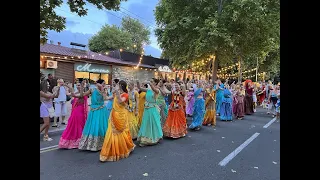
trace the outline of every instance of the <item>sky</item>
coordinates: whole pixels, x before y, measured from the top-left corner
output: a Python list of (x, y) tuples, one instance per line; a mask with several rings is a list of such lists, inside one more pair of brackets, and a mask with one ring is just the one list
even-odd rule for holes
[(87, 16), (80, 17), (74, 13), (71, 13), (66, 0), (64, 0), (64, 4), (62, 6), (55, 9), (56, 13), (61, 16), (66, 17), (66, 29), (58, 33), (54, 31), (48, 31), (48, 39), (53, 41), (54, 43), (61, 42), (61, 45), (64, 46), (71, 47), (69, 42), (74, 42), (87, 45), (90, 37), (98, 32), (104, 24), (115, 25), (119, 26), (121, 23), (121, 18), (127, 16), (137, 19), (146, 26), (149, 27), (151, 33), (150, 38), (151, 44), (145, 47), (145, 55), (151, 55), (159, 58), (161, 54), (161, 50), (157, 43), (157, 39), (154, 34), (154, 30), (156, 25), (154, 14), (154, 10), (156, 5), (158, 4), (159, 0), (129, 0), (125, 2), (121, 2), (121, 6), (120, 11), (99, 10), (91, 4), (88, 3), (86, 6), (88, 10)]

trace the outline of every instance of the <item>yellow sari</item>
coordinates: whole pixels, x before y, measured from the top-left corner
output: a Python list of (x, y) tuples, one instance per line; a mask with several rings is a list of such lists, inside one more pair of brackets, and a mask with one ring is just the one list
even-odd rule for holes
[(142, 121), (142, 119), (144, 111), (144, 106), (146, 98), (146, 92), (141, 92), (139, 96), (139, 103), (138, 107), (139, 105), (138, 114), (138, 122), (139, 128), (140, 128)]
[(140, 98), (139, 97), (139, 95), (137, 91), (132, 91), (134, 92), (128, 92), (130, 93), (129, 96), (128, 117), (130, 132), (132, 139), (136, 139), (139, 131), (139, 127), (140, 127), (138, 123), (139, 122), (138, 118), (138, 114), (137, 116), (135, 115), (136, 109), (136, 99)]
[(209, 125), (216, 126), (216, 108), (215, 110), (216, 102), (216, 90), (212, 90), (210, 93), (210, 90), (208, 90), (206, 91), (207, 95), (205, 103), (206, 109), (206, 113), (204, 117), (203, 125)]
[[(114, 98), (113, 107), (109, 119), (108, 123), (108, 127), (100, 154), (100, 161), (104, 162), (107, 161), (117, 161), (123, 158), (127, 158), (134, 149), (135, 145), (132, 140), (130, 133), (128, 119), (128, 110), (126, 109), (126, 105), (127, 101), (123, 102), (124, 103), (119, 103), (117, 97)], [(125, 97), (128, 101), (128, 94), (124, 93), (120, 97)]]

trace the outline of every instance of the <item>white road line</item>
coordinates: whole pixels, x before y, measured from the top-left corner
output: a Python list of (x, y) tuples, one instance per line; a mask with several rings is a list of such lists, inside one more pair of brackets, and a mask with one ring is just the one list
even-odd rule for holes
[(256, 133), (254, 134), (248, 139), (238, 147), (226, 157), (221, 161), (219, 163), (220, 166), (226, 166), (228, 162), (229, 162), (238, 154), (250, 143), (261, 133)]
[(262, 127), (264, 128), (268, 128), (275, 120), (276, 122), (276, 117), (274, 118), (269, 122), (267, 124)]
[(58, 145), (53, 145), (55, 146), (51, 146), (43, 148), (40, 149), (40, 153), (47, 152), (49, 151), (58, 149)]

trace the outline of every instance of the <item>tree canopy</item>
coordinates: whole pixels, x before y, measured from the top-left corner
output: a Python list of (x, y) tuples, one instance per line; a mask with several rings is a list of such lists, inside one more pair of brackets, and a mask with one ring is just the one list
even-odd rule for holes
[(136, 44), (136, 48), (133, 48), (132, 51), (136, 53), (141, 53), (143, 49), (143, 44), (145, 45), (149, 45), (150, 43), (150, 39), (149, 41), (150, 35), (150, 30), (146, 27), (140, 22), (136, 19), (135, 19), (128, 17), (124, 17), (122, 20), (121, 26), (121, 30), (131, 35), (131, 41), (135, 46)]
[[(54, 10), (56, 7), (60, 7), (63, 3), (63, 0), (40, 0), (40, 43), (43, 43), (47, 41), (47, 31), (49, 30), (53, 30), (59, 32), (65, 29), (66, 18), (61, 16), (57, 15)], [(83, 16), (87, 15), (88, 9), (84, 7), (88, 3), (90, 3), (94, 5), (99, 9), (103, 9), (104, 8), (110, 10), (119, 10), (120, 5), (121, 1), (128, 1), (126, 0), (88, 0), (84, 1), (80, 0), (68, 0), (67, 4), (69, 5), (71, 13), (72, 12), (76, 12), (79, 16)]]
[[(279, 49), (280, 25), (280, 9), (279, 0), (241, 0), (223, 1), (222, 10), (218, 12), (218, 9), (220, 0), (163, 0), (157, 5), (155, 14), (158, 27), (155, 32), (160, 46), (164, 52), (163, 56), (168, 57), (174, 66), (179, 67), (187, 66), (193, 62), (198, 62), (213, 56), (214, 54), (220, 65), (234, 64), (234, 58), (244, 62), (253, 60), (256, 62), (256, 58), (265, 59), (269, 52), (275, 51)], [(208, 63), (202, 63), (204, 68), (208, 69)]]
[(94, 52), (106, 52), (110, 50), (119, 49), (123, 48), (130, 47), (133, 45), (131, 35), (127, 32), (123, 31), (118, 27), (114, 25), (112, 26), (108, 25), (104, 25), (98, 33), (91, 37), (89, 41), (89, 49)]
[(133, 19), (129, 17), (124, 17), (120, 27), (114, 26), (116, 25), (111, 26), (107, 25), (103, 26), (99, 32), (93, 36), (89, 41), (89, 50), (96, 52), (104, 52), (116, 49), (123, 49), (130, 52), (139, 53), (143, 52), (143, 44), (145, 45), (150, 44), (149, 35), (150, 37), (150, 30), (137, 20)]

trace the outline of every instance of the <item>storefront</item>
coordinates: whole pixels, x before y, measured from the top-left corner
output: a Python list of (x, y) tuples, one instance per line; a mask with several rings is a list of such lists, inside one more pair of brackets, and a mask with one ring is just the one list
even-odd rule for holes
[(74, 75), (75, 79), (80, 79), (80, 80), (84, 79), (88, 79), (91, 81), (89, 82), (100, 80), (98, 79), (102, 79), (105, 80), (106, 84), (110, 84), (111, 82), (111, 76), (112, 70), (111, 66), (105, 65), (96, 64), (88, 63), (82, 63), (78, 62), (74, 64)]

